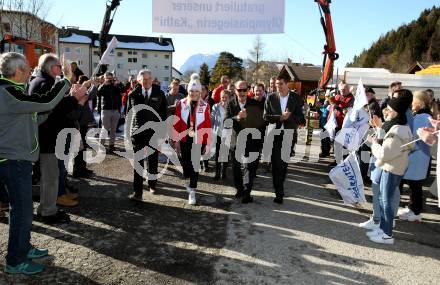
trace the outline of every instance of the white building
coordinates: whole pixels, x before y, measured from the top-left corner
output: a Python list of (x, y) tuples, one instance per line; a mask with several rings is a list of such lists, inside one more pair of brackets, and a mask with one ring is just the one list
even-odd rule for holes
[(3, 40), (5, 35), (9, 35), (31, 41), (39, 42), (53, 46), (56, 49), (58, 38), (58, 30), (56, 26), (35, 15), (28, 12), (20, 11), (16, 11), (0, 10), (0, 32)]
[[(116, 55), (114, 65), (108, 67), (108, 71), (113, 71), (120, 80), (125, 80), (131, 75), (136, 74), (142, 69), (148, 69), (152, 71), (154, 77), (158, 79), (163, 86), (169, 84), (172, 78), (172, 63), (174, 46), (171, 38), (134, 36), (124, 35), (109, 35), (108, 40), (115, 36), (119, 43), (115, 51)], [(77, 61), (79, 67), (87, 76), (91, 76), (95, 69), (97, 69), (99, 60), (99, 34), (90, 31), (68, 28), (60, 32), (59, 45), (59, 55), (63, 54), (71, 61)]]

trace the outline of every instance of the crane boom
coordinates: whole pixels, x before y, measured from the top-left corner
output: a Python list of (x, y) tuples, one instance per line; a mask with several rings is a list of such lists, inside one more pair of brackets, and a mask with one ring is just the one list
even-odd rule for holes
[[(107, 2), (106, 6), (106, 10), (104, 16), (102, 25), (99, 37), (100, 49), (100, 58), (103, 55), (107, 47), (107, 40), (109, 32), (113, 22), (113, 19), (115, 15), (117, 8), (120, 4), (120, 0), (112, 0)], [(103, 65), (100, 68), (100, 72), (101, 74), (106, 71), (106, 67), (107, 66)]]
[(325, 89), (329, 81), (333, 75), (334, 63), (339, 57), (338, 53), (336, 53), (336, 47), (331, 14), (330, 10), (330, 6), (331, 0), (313, 0), (318, 3), (318, 5), (321, 15), (321, 24), (323, 28), (326, 39), (326, 44), (325, 44), (323, 53), (324, 55), (322, 71), (323, 74), (321, 80), (320, 78), (319, 87), (321, 89)]

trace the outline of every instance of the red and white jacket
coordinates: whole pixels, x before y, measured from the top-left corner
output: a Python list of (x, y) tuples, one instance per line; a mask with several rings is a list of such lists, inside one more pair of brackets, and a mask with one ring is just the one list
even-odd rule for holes
[[(202, 100), (200, 100), (195, 108), (196, 115), (195, 116), (195, 131), (196, 129), (194, 140), (198, 144), (210, 145), (211, 138), (212, 134), (209, 104)], [(176, 104), (175, 116), (173, 126), (173, 141), (186, 141), (187, 130), (191, 127), (187, 125), (188, 117), (189, 117), (191, 108), (190, 103), (186, 97)]]

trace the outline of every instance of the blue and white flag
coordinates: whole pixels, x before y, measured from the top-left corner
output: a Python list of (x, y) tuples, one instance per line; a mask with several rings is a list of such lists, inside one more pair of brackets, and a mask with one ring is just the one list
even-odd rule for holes
[(113, 65), (115, 57), (115, 50), (119, 43), (116, 38), (117, 37), (113, 37), (104, 53), (103, 54), (100, 60), (99, 65)]
[[(350, 109), (346, 115), (341, 129), (336, 136), (335, 141), (342, 145), (343, 147), (351, 152), (353, 151), (357, 151), (362, 143), (365, 136), (369, 128), (369, 116), (368, 112), (363, 109), (356, 111), (354, 109)], [(353, 121), (351, 118), (354, 111), (356, 114)]]
[(364, 185), (357, 158), (355, 154), (353, 152), (347, 156), (347, 158), (330, 171), (329, 176), (333, 183), (336, 187), (342, 198), (345, 204), (362, 203), (366, 202), (364, 190)]

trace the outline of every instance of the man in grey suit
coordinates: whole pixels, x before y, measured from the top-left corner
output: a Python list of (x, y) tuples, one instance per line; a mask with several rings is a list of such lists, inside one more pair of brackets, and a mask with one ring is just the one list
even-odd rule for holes
[[(282, 152), (283, 138), (286, 130), (293, 130), (296, 135), (298, 126), (305, 124), (305, 118), (303, 112), (303, 101), (297, 93), (289, 90), (288, 83), (289, 79), (282, 76), (278, 76), (276, 82), (277, 92), (269, 94), (265, 103), (264, 112), (264, 119), (271, 124), (275, 124), (275, 133), (272, 151), (272, 167), (273, 183), (276, 196), (274, 200), (275, 203), (282, 204), (284, 195), (284, 183), (287, 171), (288, 163), (282, 160)], [(293, 151), (296, 140), (294, 136), (293, 144), (291, 149)], [(292, 151), (289, 155), (289, 158), (291, 155)]]

